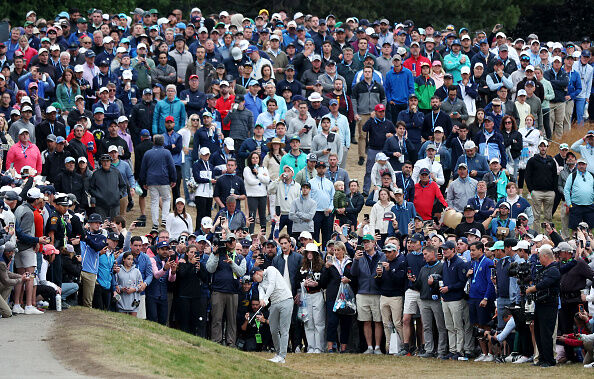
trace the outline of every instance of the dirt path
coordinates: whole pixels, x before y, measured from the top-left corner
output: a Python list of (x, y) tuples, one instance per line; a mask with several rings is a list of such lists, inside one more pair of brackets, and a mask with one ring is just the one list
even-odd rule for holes
[(58, 314), (54, 312), (48, 312), (44, 315), (22, 315), (0, 320), (3, 332), (0, 341), (0, 353), (2, 357), (2, 378), (41, 377), (80, 378), (86, 377), (63, 366), (50, 348), (49, 339)]

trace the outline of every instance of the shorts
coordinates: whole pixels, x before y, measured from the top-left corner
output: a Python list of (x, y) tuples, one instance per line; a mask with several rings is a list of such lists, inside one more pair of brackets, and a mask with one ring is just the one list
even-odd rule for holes
[(368, 321), (381, 322), (380, 301), (380, 295), (362, 294), (356, 294), (357, 310), (357, 317), (358, 321)]
[(490, 322), (493, 317), (495, 308), (493, 300), (488, 300), (486, 307), (480, 307), (480, 303), (483, 299), (470, 298), (468, 301), (470, 322), (472, 324), (482, 325), (486, 325)]
[(17, 252), (14, 257), (14, 268), (18, 268), (37, 267), (37, 255), (33, 248), (30, 248), (25, 250)]
[(411, 289), (407, 289), (405, 293), (404, 300), (403, 314), (411, 314), (413, 315), (419, 312), (420, 293), (417, 291)]

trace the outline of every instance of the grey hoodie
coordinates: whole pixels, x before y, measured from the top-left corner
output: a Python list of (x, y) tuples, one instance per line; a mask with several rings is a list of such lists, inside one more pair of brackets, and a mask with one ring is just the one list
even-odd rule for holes
[(308, 196), (304, 197), (301, 195), (292, 202), (289, 214), (289, 218), (293, 223), (292, 231), (295, 233), (305, 231), (314, 232), (314, 227), (313, 218), (315, 214), (317, 206), (317, 203)]
[(125, 266), (122, 265), (118, 273), (114, 275), (116, 283), (122, 290), (120, 293), (120, 299), (117, 303), (117, 307), (120, 312), (138, 312), (138, 306), (134, 307), (132, 304), (134, 300), (140, 300), (140, 292), (134, 292), (130, 294), (126, 293), (123, 289), (133, 287), (138, 288), (142, 282), (142, 276), (139, 270), (133, 265), (130, 270), (126, 270)]

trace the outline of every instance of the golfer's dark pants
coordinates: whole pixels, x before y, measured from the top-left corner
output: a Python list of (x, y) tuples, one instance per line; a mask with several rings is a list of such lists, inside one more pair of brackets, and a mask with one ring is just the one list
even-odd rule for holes
[(168, 310), (168, 303), (167, 299), (159, 299), (152, 297), (146, 296), (146, 312), (147, 320), (160, 323), (165, 326), (167, 322)]
[(250, 224), (249, 229), (251, 235), (254, 232), (256, 219), (256, 212), (258, 213), (260, 226), (262, 230), (266, 230), (266, 211), (267, 199), (266, 195), (261, 197), (248, 197), (247, 200), (248, 204), (249, 216), (253, 218), (253, 222)]
[(331, 236), (332, 232), (333, 214), (326, 216), (323, 211), (316, 211), (313, 219), (314, 223), (314, 232), (313, 236), (316, 241), (320, 241), (319, 237), (321, 231), (321, 240), (324, 247), (326, 244), (329, 240)]
[(385, 117), (394, 123), (396, 122), (398, 118), (398, 114), (402, 111), (407, 109), (408, 108), (408, 104), (394, 104), (388, 103), (386, 115), (387, 116)]
[(553, 346), (553, 335), (557, 317), (558, 303), (554, 301), (554, 303), (541, 304), (537, 303), (535, 307), (534, 326), (534, 333), (539, 355), (539, 362), (551, 365), (555, 365)]

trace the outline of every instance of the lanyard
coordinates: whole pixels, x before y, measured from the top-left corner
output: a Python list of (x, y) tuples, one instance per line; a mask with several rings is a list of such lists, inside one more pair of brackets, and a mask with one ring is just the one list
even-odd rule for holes
[(475, 263), (473, 266), (473, 276), (472, 283), (475, 283), (476, 279), (476, 276), (481, 265), (486, 256), (484, 254), (483, 256), (479, 262), (478, 261), (478, 266), (475, 261)]
[(236, 213), (233, 213), (230, 217), (228, 211), (225, 211), (228, 221), (228, 225), (230, 226), (232, 222), (232, 220)]
[(404, 188), (403, 189), (404, 191), (402, 192), (407, 192), (407, 190), (409, 183), (410, 179), (409, 177), (407, 181), (401, 171), (402, 184)]
[(286, 202), (288, 199), (288, 193), (293, 183), (292, 183), (287, 186), (288, 185), (284, 182), (283, 181), (284, 191), (284, 198)]
[(432, 126), (434, 129), (435, 125), (435, 124), (439, 116), (440, 113), (439, 109), (437, 113), (434, 118), (433, 112), (432, 114), (431, 112)]
[(21, 143), (22, 152), (24, 156), (24, 158), (27, 158), (26, 150), (27, 152), (27, 150), (30, 146), (30, 144), (26, 146)]

